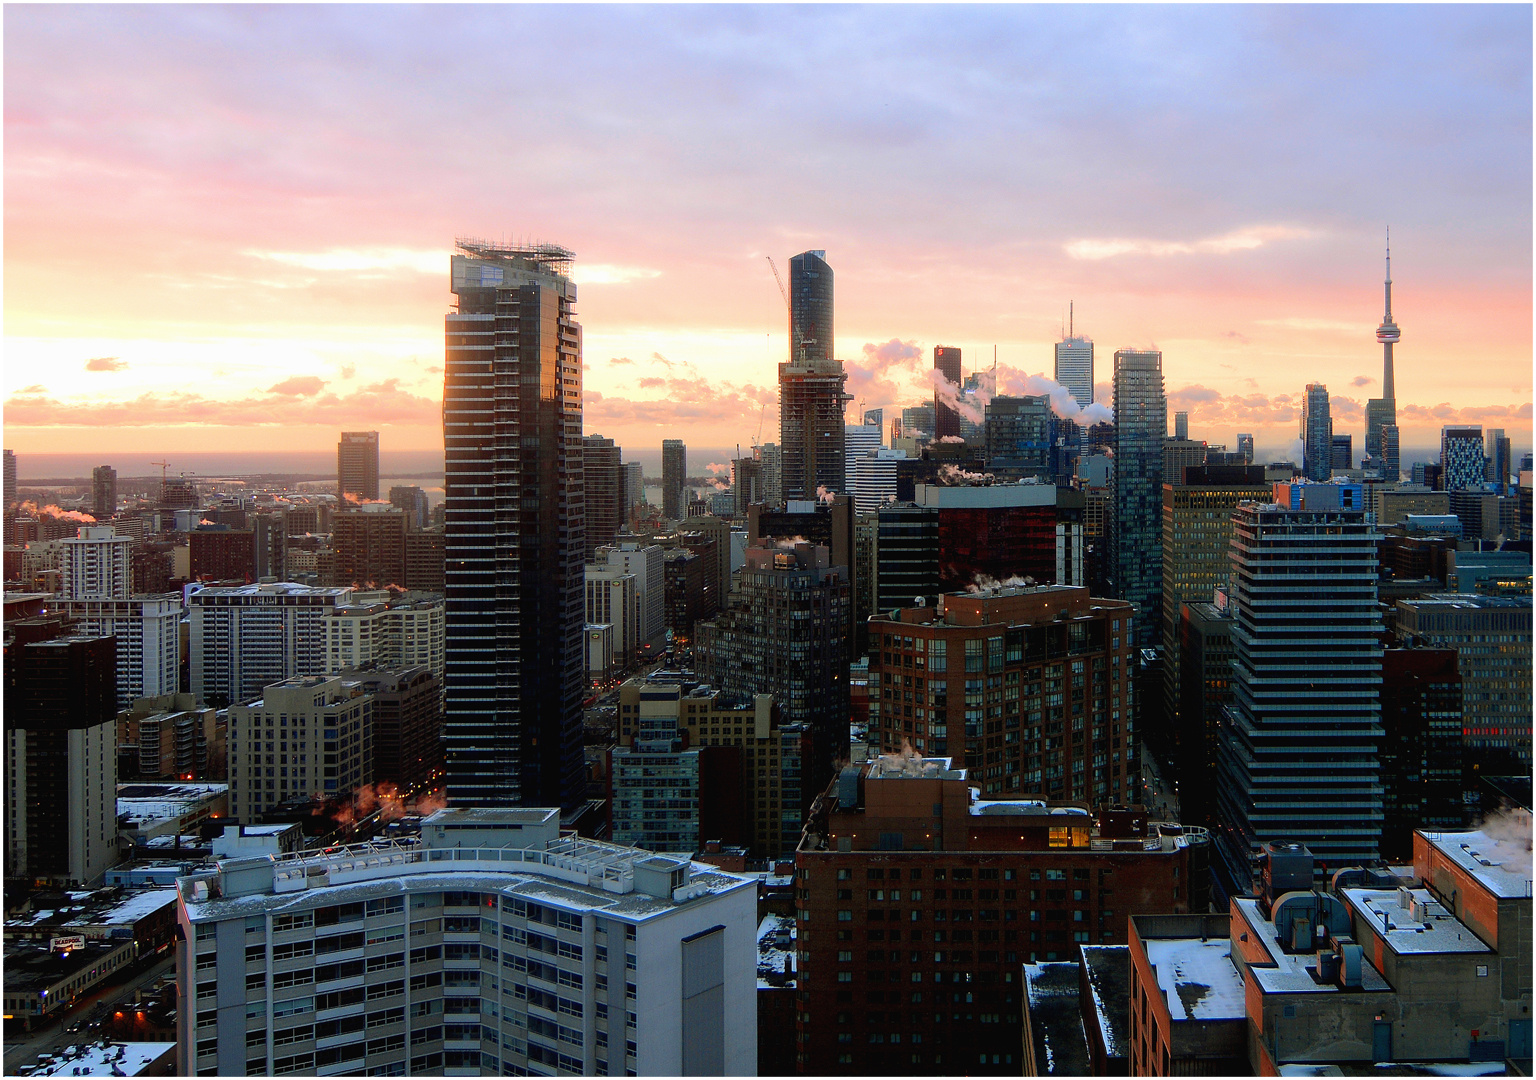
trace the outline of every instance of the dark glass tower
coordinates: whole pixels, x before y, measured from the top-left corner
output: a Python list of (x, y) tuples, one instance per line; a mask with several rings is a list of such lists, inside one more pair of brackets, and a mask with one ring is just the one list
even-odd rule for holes
[(508, 246), (461, 239), (450, 266), (457, 310), (447, 315), (444, 401), (446, 660), (445, 742), (449, 799), (467, 806), (576, 806), (585, 792), (582, 733), (585, 514), (581, 395), (581, 329), (573, 320), (576, 289), (566, 276), (574, 255), (554, 245)]
[(344, 502), (350, 498), (354, 500), (379, 500), (379, 433), (375, 431), (362, 432), (342, 432), (338, 446), (338, 499)]
[[(962, 352), (959, 347), (934, 346), (934, 369), (952, 386), (956, 395), (960, 393), (963, 378)], [(935, 413), (935, 438), (960, 435), (960, 416), (944, 399), (935, 383), (934, 405)]]
[(667, 439), (662, 442), (662, 484), (663, 516), (668, 519), (681, 520), (687, 515), (687, 500), (685, 496), (685, 488), (687, 471), (686, 458), (686, 446), (683, 440)]
[(1158, 641), (1161, 618), (1161, 512), (1163, 477), (1163, 444), (1167, 431), (1167, 411), (1160, 352), (1123, 350), (1115, 352), (1114, 393), (1115, 425), (1112, 580), (1114, 596), (1136, 604), (1134, 645), (1151, 647)]
[(833, 357), (833, 274), (825, 259), (825, 251), (816, 250), (791, 257), (789, 272), (790, 325), (790, 361), (779, 368), (781, 420), (781, 492), (785, 499), (815, 498), (819, 486), (834, 492), (846, 492), (844, 410), (849, 397), (844, 391), (847, 376), (842, 364)]

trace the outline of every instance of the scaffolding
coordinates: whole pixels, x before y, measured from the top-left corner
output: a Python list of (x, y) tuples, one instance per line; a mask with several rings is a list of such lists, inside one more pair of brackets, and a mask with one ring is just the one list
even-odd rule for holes
[(554, 244), (527, 241), (517, 242), (500, 242), (470, 237), (455, 237), (455, 247), (464, 254), (483, 259), (506, 259), (525, 262), (546, 273), (568, 278), (575, 257), (574, 252)]

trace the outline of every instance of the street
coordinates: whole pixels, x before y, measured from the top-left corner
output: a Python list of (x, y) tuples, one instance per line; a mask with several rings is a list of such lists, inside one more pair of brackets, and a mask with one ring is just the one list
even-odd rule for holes
[[(174, 952), (168, 952), (164, 959), (123, 983), (109, 983), (78, 999), (73, 1006), (61, 1011), (55, 1018), (45, 1022), (43, 1029), (24, 1034), (19, 1041), (13, 1041), (11, 1032), (7, 1032), (3, 1058), (4, 1075), (15, 1075), (21, 1066), (33, 1062), (39, 1053), (58, 1051), (65, 1047), (84, 1043), (100, 1038), (100, 1031), (87, 1031), (86, 1024), (104, 1014), (108, 1005), (123, 998), (131, 997), (136, 990), (149, 984), (168, 972), (175, 974)], [(78, 1023), (82, 1030), (72, 1032), (66, 1030)], [(19, 1033), (19, 1022), (13, 1025)]]

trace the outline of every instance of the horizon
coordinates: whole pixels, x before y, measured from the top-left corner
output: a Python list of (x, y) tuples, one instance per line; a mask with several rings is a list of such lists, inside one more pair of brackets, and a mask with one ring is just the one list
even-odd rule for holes
[[(273, 443), (324, 453), (343, 429), (379, 429), (386, 446), (440, 453), (443, 329), (454, 236), (521, 232), (573, 248), (584, 337), (584, 429), (638, 447), (680, 434), (716, 448), (778, 439), (776, 366), (788, 353), (785, 307), (767, 264), (823, 248), (835, 275), (834, 349), (849, 371), (850, 412), (926, 401), (934, 346), (959, 345), (967, 372), (998, 362), (999, 391), (1045, 385), (1070, 303), (1078, 335), (1096, 340), (1096, 399), (1105, 401), (1116, 347), (1161, 348), (1169, 411), (1189, 410), (1191, 436), (1231, 447), (1239, 430), (1272, 447), (1291, 444), (1306, 383), (1328, 384), (1337, 428), (1363, 446), (1365, 400), (1380, 390), (1385, 229), (1392, 225), (1398, 416), (1405, 446), (1433, 446), (1446, 423), (1503, 427), (1523, 448), (1531, 446), (1531, 10), (1525, 7), (871, 8), (96, 8), (39, 7), (8, 12), (5, 445), (19, 453), (190, 454), (211, 442), (249, 453)], [(465, 98), (456, 71), (481, 56), (527, 72), (526, 94)]]

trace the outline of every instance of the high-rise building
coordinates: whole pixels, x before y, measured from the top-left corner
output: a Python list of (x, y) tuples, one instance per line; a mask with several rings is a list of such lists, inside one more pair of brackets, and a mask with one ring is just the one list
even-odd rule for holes
[(744, 518), (746, 514), (746, 508), (754, 503), (762, 503), (765, 497), (762, 462), (754, 457), (745, 457), (732, 459), (732, 477), (733, 517)]
[(1204, 465), (1207, 460), (1208, 448), (1206, 442), (1184, 439), (1164, 439), (1162, 449), (1164, 483), (1181, 483), (1185, 467)]
[(861, 422), (863, 426), (871, 426), (879, 428), (883, 428), (883, 424), (884, 408), (876, 408), (874, 409), (867, 409), (862, 412)]
[(230, 706), (228, 728), (229, 797), (231, 818), (248, 822), (280, 804), (317, 795), (326, 799), (344, 795), (372, 782), (373, 750), (372, 699), (356, 683), (338, 676), (299, 676), (266, 686), (260, 699)]
[(360, 432), (342, 432), (338, 446), (338, 502), (373, 500), (379, 499), (379, 433), (375, 431)]
[(178, 1015), (177, 1072), (182, 1075), (310, 1075), (339, 1068), (383, 1075), (752, 1075), (757, 1057), (757, 880), (680, 858), (561, 834), (559, 809), (453, 808), (428, 816), (415, 848), (368, 845), (303, 851), (271, 860), (228, 860), (179, 880)]
[(1439, 462), (1443, 471), (1443, 489), (1447, 491), (1478, 490), (1484, 487), (1487, 467), (1484, 451), (1484, 439), (1481, 425), (1443, 427)]
[(844, 409), (850, 398), (844, 391), (847, 375), (833, 351), (833, 272), (825, 261), (824, 250), (802, 252), (790, 259), (790, 361), (779, 366), (782, 496), (787, 499), (815, 498), (819, 488), (834, 492), (845, 492)]
[(247, 529), (233, 529), (225, 525), (214, 524), (197, 526), (187, 533), (189, 575), (192, 580), (222, 582), (250, 582), (256, 580), (256, 548), (254, 531)]
[[(960, 395), (963, 378), (963, 370), (961, 348), (939, 345), (934, 348), (934, 370), (937, 378), (941, 377), (952, 388), (954, 396)], [(935, 427), (933, 435), (937, 440), (948, 436), (957, 437), (961, 435), (960, 415), (946, 400), (939, 390), (936, 381), (934, 399)]]
[(347, 681), (355, 681), (359, 689), (371, 698), (373, 755), (372, 774), (374, 784), (393, 783), (402, 794), (427, 789), (440, 776), (443, 762), (442, 733), (442, 693), (440, 677), (425, 665), (347, 673)]
[(1163, 478), (1162, 450), (1167, 431), (1167, 412), (1160, 352), (1125, 350), (1115, 352), (1114, 397), (1115, 412), (1111, 580), (1114, 595), (1136, 605), (1134, 644), (1148, 646), (1157, 641), (1161, 616), (1161, 539), (1160, 514)]
[(1181, 605), (1177, 662), (1180, 669), (1178, 684), (1180, 696), (1176, 709), (1168, 712), (1173, 721), (1171, 763), (1178, 787), (1182, 820), (1207, 827), (1214, 822), (1216, 762), (1220, 727), (1227, 706), (1231, 705), (1232, 659), (1230, 607), (1206, 603), (1188, 603)]
[(1243, 457), (1243, 464), (1250, 465), (1254, 464), (1254, 436), (1249, 433), (1238, 433), (1237, 440), (1238, 453)]
[[(849, 652), (851, 593), (848, 567), (831, 565), (828, 548), (807, 543), (749, 547), (729, 606), (712, 620), (695, 624), (695, 666), (703, 680), (715, 688), (739, 695), (772, 694), (784, 723), (803, 723), (809, 726), (814, 750), (805, 765), (803, 780), (807, 797), (820, 789), (831, 776), (835, 761), (847, 758), (849, 742)], [(803, 807), (784, 808), (783, 813), (798, 822)]]
[(664, 548), (654, 544), (624, 543), (608, 547), (605, 558), (607, 566), (634, 575), (638, 606), (637, 645), (656, 642), (665, 632)]
[(597, 548), (613, 542), (625, 520), (624, 506), (625, 498), (621, 459), (622, 451), (613, 440), (596, 434), (584, 437), (585, 504), (586, 510), (586, 548), (584, 558), (590, 563)]
[(325, 674), (366, 667), (399, 670), (419, 666), (427, 668), (440, 682), (445, 673), (446, 608), (442, 598), (431, 593), (351, 592), (322, 616), (322, 626), (325, 654)]
[(941, 592), (939, 573), (939, 508), (898, 502), (879, 506), (875, 512), (872, 593), (875, 611), (890, 611), (918, 603), (934, 603)]
[(1334, 434), (1331, 440), (1330, 469), (1347, 470), (1353, 468), (1352, 434)]
[(3, 503), (4, 525), (4, 542), (10, 543), (13, 526), (14, 510), (17, 500), (17, 462), (15, 453), (6, 448), (3, 452), (3, 474), (0, 474), (0, 484), (3, 484), (3, 492), (0, 492), (0, 499)]
[(44, 616), (8, 624), (5, 629), (4, 678), (6, 877), (78, 887), (90, 884), (118, 860), (116, 801), (117, 783), (115, 649), (111, 636), (79, 636), (61, 618)]
[(445, 737), (449, 798), (469, 806), (546, 805), (574, 806), (586, 796), (580, 710), (586, 682), (583, 614), (585, 541), (581, 377), (581, 327), (573, 320), (577, 289), (567, 276), (574, 255), (554, 245), (512, 247), (462, 239), (452, 260), (452, 282), (458, 309), (446, 316), (447, 344), (444, 401), (445, 463), (445, 586), (448, 611)]
[(391, 585), (403, 587), (406, 577), (406, 545), (407, 527), (405, 514), (389, 504), (375, 503), (340, 508), (333, 516), (332, 548), (336, 552), (333, 584), (363, 588), (381, 588)]
[(106, 521), (115, 516), (117, 503), (117, 474), (115, 469), (109, 466), (103, 465), (92, 468), (92, 515), (99, 521)]
[(1463, 689), (1455, 650), (1426, 648), (1410, 649), (1392, 648), (1383, 652), (1382, 711), (1383, 736), (1381, 759), (1384, 812), (1381, 858), (1398, 862), (1412, 859), (1412, 837), (1416, 827), (1438, 832), (1457, 830), (1466, 824), (1463, 797)]
[[(1262, 466), (1199, 466), (1186, 469), (1181, 478), (1165, 478), (1162, 495), (1162, 566), (1160, 640), (1164, 655), (1166, 731), (1176, 745), (1187, 725), (1181, 722), (1181, 607), (1212, 602), (1218, 589), (1226, 588), (1231, 570), (1232, 513), (1239, 504), (1248, 501), (1268, 502), (1273, 486), (1265, 483)], [(1158, 733), (1147, 731), (1147, 738), (1156, 744)], [(1178, 758), (1175, 751), (1164, 758), (1165, 764), (1173, 764), (1167, 757)], [(1171, 748), (1153, 745), (1159, 751)]]
[(412, 531), (426, 528), (429, 524), (430, 514), (429, 501), (425, 491), (418, 486), (392, 486), (389, 490), (389, 502), (405, 515), (407, 528)]
[(1377, 605), (1377, 534), (1363, 511), (1360, 485), (1275, 484), (1276, 502), (1240, 504), (1233, 513), (1232, 576), (1233, 705), (1229, 708), (1218, 754), (1217, 792), (1220, 850), (1235, 888), (1248, 885), (1253, 846), (1272, 841), (1303, 843), (1335, 867), (1367, 863), (1377, 858), (1382, 821), (1379, 757), (1380, 742), (1381, 618)]
[(985, 458), (989, 470), (997, 469), (1015, 478), (1028, 476), (1045, 477), (1050, 475), (1051, 465), (1050, 452), (1053, 440), (1053, 416), (1048, 396), (1040, 395), (1027, 396), (1000, 396), (992, 398), (984, 407), (985, 444)]
[(78, 527), (77, 536), (60, 541), (61, 598), (65, 600), (104, 600), (127, 599), (131, 594), (131, 553), (134, 543), (130, 536), (116, 534), (114, 528), (108, 525)]
[(857, 474), (859, 463), (875, 452), (883, 448), (882, 429), (880, 424), (849, 425), (844, 428), (845, 446), (845, 489), (857, 502), (859, 495), (857, 484)]
[[(845, 768), (819, 799), (795, 859), (800, 1003), (796, 1048), (806, 1075), (1036, 1075), (1023, 1068), (1018, 1024), (1002, 1018), (1022, 1014), (1026, 990), (1018, 976), (1025, 961), (1074, 958), (1083, 945), (1125, 943), (1129, 915), (1206, 910), (1209, 840), (1205, 830), (1153, 825), (1142, 811), (1090, 810), (1082, 804), (973, 797), (982, 770), (960, 768), (958, 760), (903, 754)], [(1054, 1066), (1073, 1072), (1059, 1042)]]
[(1188, 419), (1189, 415), (1187, 411), (1177, 411), (1174, 416), (1174, 439), (1186, 442), (1189, 438), (1189, 426)]
[(208, 587), (190, 596), (189, 660), (190, 688), (199, 705), (221, 707), (258, 698), (264, 687), (294, 676), (324, 674), (327, 662), (325, 618), (332, 609), (351, 600), (351, 588), (309, 587), (285, 582), (228, 587)]
[(624, 491), (624, 521), (628, 522), (635, 513), (645, 506), (643, 465), (639, 462), (627, 462), (622, 465), (622, 475)]
[[(1394, 346), (1400, 339), (1400, 329), (1393, 319), (1391, 308), (1390, 245), (1388, 231), (1384, 293), (1385, 303), (1383, 320), (1377, 331), (1377, 339), (1383, 348), (1383, 389), (1381, 398), (1368, 400), (1365, 451), (1373, 463), (1378, 463), (1384, 482), (1394, 483), (1400, 479), (1400, 458), (1397, 444), (1394, 358), (1393, 354)], [(1388, 428), (1393, 429), (1390, 445), (1386, 432)]]
[(923, 441), (933, 440), (936, 421), (933, 403), (927, 402), (916, 406), (904, 407), (901, 411), (900, 423), (901, 437), (919, 439)]
[(1084, 573), (1083, 513), (1085, 501), (1082, 492), (1044, 484), (945, 485), (920, 483), (915, 485), (914, 505), (938, 510), (937, 557), (939, 591), (948, 593), (1022, 578), (1028, 584), (1083, 585)]
[(854, 498), (856, 511), (861, 514), (874, 513), (879, 507), (896, 500), (898, 461), (905, 460), (905, 451), (881, 449), (874, 451), (856, 463), (849, 475), (849, 486)]
[(1085, 408), (1094, 402), (1094, 345), (1090, 339), (1075, 335), (1075, 327), (1069, 322), (1069, 330), (1064, 340), (1055, 344), (1054, 367), (1055, 381), (1066, 389), (1080, 407)]
[(681, 520), (686, 514), (685, 486), (687, 474), (686, 447), (683, 440), (667, 439), (662, 442), (662, 501), (663, 517), (669, 520)]
[(1495, 486), (1495, 491), (1500, 494), (1510, 494), (1510, 479), (1512, 475), (1512, 443), (1501, 427), (1488, 430), (1486, 455), (1488, 463), (1488, 478)]
[(633, 663), (641, 641), (639, 605), (636, 576), (622, 567), (603, 564), (588, 564), (585, 568), (586, 625), (607, 625), (612, 627), (612, 649), (616, 656), (616, 666), (624, 670)]
[[(1119, 803), (1133, 802), (1141, 789), (1131, 713), (1131, 611), (1122, 601), (1091, 599), (1083, 586), (992, 587), (979, 592), (945, 594), (942, 603), (878, 613), (870, 620), (870, 742), (895, 753), (908, 743), (921, 754), (950, 755), (970, 768), (984, 797), (1038, 796)], [(909, 703), (905, 678), (915, 678)]]
[(1299, 431), (1303, 450), (1302, 474), (1312, 481), (1325, 482), (1331, 478), (1333, 432), (1328, 391), (1324, 383), (1307, 384)]
[(781, 449), (777, 443), (767, 443), (753, 448), (754, 455), (762, 461), (766, 504), (776, 506), (781, 505), (783, 501)]
[(116, 683), (119, 707), (128, 707), (136, 698), (176, 693), (180, 682), (180, 626), (182, 607), (180, 594), (171, 593), (139, 594), (126, 599), (84, 599), (63, 601), (63, 610), (74, 622), (78, 633), (94, 636), (110, 636), (115, 640), (117, 670)]

